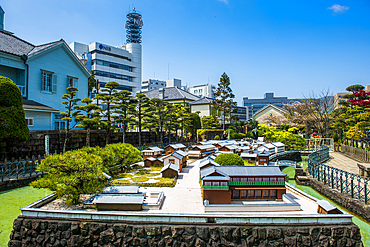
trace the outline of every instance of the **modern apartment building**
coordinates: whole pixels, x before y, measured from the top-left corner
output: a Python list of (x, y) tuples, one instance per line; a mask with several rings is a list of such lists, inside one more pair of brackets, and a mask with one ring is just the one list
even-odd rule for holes
[(181, 81), (182, 80), (173, 78), (174, 79), (169, 79), (165, 81), (154, 79), (149, 79), (145, 81), (142, 81), (141, 86), (141, 92), (146, 92), (151, 90), (154, 89), (169, 87), (176, 87), (181, 88)]
[(216, 86), (214, 85), (206, 84), (202, 84), (204, 85), (197, 85), (192, 87), (188, 89), (190, 93), (191, 93), (199, 97), (203, 97), (214, 98), (213, 94), (214, 94), (216, 90)]
[(113, 46), (97, 42), (92, 43), (88, 45), (76, 42), (71, 43), (70, 47), (81, 60), (83, 60), (87, 68), (94, 71), (95, 77), (99, 82), (101, 89), (107, 82), (114, 81), (120, 84), (118, 90), (128, 90), (134, 94), (141, 89), (142, 65), (141, 27), (143, 26), (141, 15), (134, 10), (133, 12), (127, 14), (126, 31), (127, 34), (126, 45), (118, 47)]

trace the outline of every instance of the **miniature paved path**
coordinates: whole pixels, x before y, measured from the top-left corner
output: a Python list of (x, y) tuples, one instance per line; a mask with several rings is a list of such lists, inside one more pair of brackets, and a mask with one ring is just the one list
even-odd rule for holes
[(359, 175), (359, 170), (357, 164), (360, 161), (357, 161), (346, 156), (338, 152), (330, 152), (330, 158), (328, 161), (324, 162), (327, 165), (337, 168)]

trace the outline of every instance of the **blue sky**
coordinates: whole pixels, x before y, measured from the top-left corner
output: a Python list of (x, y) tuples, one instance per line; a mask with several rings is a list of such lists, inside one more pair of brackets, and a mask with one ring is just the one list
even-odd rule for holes
[(63, 38), (68, 43), (75, 41), (85, 43), (100, 42), (115, 46), (125, 43), (125, 19), (130, 7), (134, 6), (143, 16), (143, 78), (168, 79), (168, 64), (170, 78), (180, 78), (183, 83), (190, 86), (207, 83), (217, 84), (223, 71), (229, 75), (236, 100), (240, 105), (243, 97), (260, 98), (267, 92), (274, 92), (276, 96), (286, 96), (290, 98), (299, 98), (328, 89), (333, 93), (344, 91), (347, 86), (354, 84), (370, 85), (370, 1), (303, 1), (203, 0), (170, 0), (166, 1), (138, 0), (125, 1), (121, 0), (61, 0), (2, 0), (1, 5), (5, 12), (5, 29), (34, 44), (42, 44)]

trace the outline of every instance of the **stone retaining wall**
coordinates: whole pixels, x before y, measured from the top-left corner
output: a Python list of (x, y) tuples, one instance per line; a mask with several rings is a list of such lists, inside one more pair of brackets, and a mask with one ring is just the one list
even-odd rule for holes
[(233, 225), (203, 224), (191, 225), (170, 223), (166, 224), (146, 224), (118, 222), (79, 221), (79, 220), (62, 221), (54, 219), (40, 218), (31, 218), (19, 216), (14, 222), (10, 239), (9, 246), (111, 246), (172, 246), (176, 247), (199, 246), (314, 246), (363, 246), (359, 229), (355, 224), (330, 224), (320, 225), (308, 224), (294, 225)]
[(29, 183), (30, 183), (38, 178), (41, 174), (30, 177), (25, 177), (17, 179), (12, 179), (1, 182), (0, 180), (0, 191), (2, 191), (12, 189), (29, 185)]

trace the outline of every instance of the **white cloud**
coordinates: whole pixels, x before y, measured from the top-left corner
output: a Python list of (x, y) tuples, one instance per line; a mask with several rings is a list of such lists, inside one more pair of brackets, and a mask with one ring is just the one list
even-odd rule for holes
[(217, 0), (226, 4), (228, 4), (228, 0)]
[(327, 8), (327, 10), (331, 10), (333, 11), (333, 15), (337, 14), (341, 14), (347, 11), (347, 9), (348, 11), (350, 7), (348, 6), (342, 6), (338, 4), (333, 4), (332, 6)]

